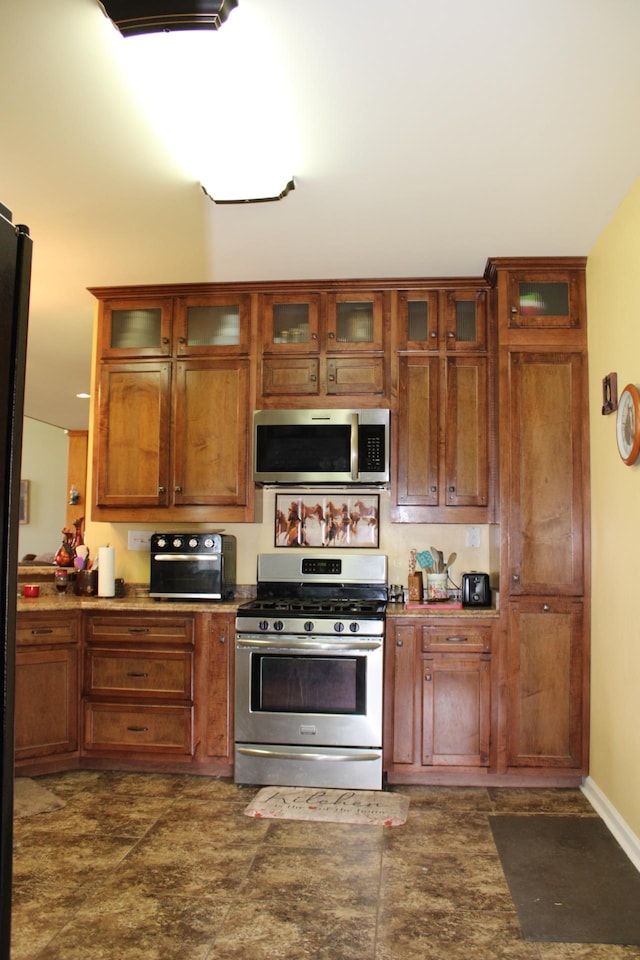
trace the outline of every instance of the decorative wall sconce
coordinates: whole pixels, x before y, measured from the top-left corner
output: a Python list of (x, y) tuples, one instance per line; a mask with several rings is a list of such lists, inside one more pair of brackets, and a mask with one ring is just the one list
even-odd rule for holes
[(217, 30), (227, 18), (231, 10), (237, 6), (239, 0), (99, 0), (108, 17), (125, 37), (148, 33), (198, 29)]
[(602, 383), (602, 394), (603, 398), (602, 409), (602, 415), (607, 415), (616, 411), (618, 407), (617, 373), (613, 372), (603, 378)]

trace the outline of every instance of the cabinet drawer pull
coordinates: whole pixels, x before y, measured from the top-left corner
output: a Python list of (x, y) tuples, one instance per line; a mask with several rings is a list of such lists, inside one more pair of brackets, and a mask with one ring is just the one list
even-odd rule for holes
[(546, 603), (544, 603), (542, 607), (543, 611), (546, 612), (550, 611), (550, 605)]
[(136, 634), (148, 633), (150, 628), (146, 627), (130, 627), (129, 629), (129, 633)]
[(146, 672), (140, 672), (130, 671), (128, 672), (127, 672), (126, 676), (131, 677), (142, 678), (147, 677), (150, 675)]
[(148, 727), (142, 726), (128, 726), (127, 729), (130, 732), (148, 732)]
[(446, 643), (454, 643), (458, 644), (463, 643), (467, 643), (469, 638), (465, 637), (455, 636), (446, 637)]
[(52, 628), (35, 628), (31, 630), (31, 635), (41, 635), (54, 633)]

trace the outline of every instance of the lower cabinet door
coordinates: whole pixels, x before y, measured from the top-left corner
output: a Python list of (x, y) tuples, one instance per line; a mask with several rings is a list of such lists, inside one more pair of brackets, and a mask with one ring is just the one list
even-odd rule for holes
[(154, 754), (170, 754), (193, 755), (193, 710), (192, 706), (164, 705), (143, 705), (91, 702), (85, 704), (84, 748), (93, 751)]
[(490, 658), (479, 656), (437, 656), (422, 658), (423, 686), (422, 764), (426, 765), (475, 766), (488, 766), (490, 734)]
[(20, 760), (76, 751), (78, 747), (78, 652), (77, 644), (67, 646), (37, 647), (26, 649), (18, 648), (16, 660), (15, 760)]

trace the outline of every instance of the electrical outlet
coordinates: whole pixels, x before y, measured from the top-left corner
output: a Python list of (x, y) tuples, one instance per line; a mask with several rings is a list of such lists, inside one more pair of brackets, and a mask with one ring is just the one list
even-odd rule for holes
[(148, 551), (150, 548), (150, 544), (151, 532), (144, 531), (128, 530), (128, 549), (135, 551)]
[(480, 527), (476, 525), (467, 526), (466, 533), (466, 546), (476, 548), (480, 547)]

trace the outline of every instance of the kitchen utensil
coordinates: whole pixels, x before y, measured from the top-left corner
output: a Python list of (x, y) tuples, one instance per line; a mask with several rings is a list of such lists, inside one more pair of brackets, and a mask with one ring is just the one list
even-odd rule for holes
[(443, 572), (447, 572), (451, 566), (457, 558), (457, 552), (452, 552), (449, 556), (445, 565)]
[(443, 552), (432, 546), (431, 545), (430, 549), (434, 559), (433, 570), (432, 572), (437, 573), (443, 573), (444, 563)]
[(433, 567), (434, 563), (433, 556), (427, 549), (416, 554), (416, 558), (420, 566), (424, 569), (429, 569)]

